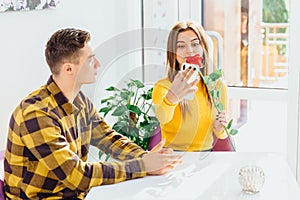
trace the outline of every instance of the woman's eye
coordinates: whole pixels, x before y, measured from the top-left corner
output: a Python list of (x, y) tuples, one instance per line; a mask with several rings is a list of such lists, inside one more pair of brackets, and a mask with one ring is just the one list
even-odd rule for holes
[(192, 43), (192, 46), (195, 47), (201, 45), (198, 43)]
[(183, 45), (178, 45), (177, 48), (185, 48), (185, 46)]

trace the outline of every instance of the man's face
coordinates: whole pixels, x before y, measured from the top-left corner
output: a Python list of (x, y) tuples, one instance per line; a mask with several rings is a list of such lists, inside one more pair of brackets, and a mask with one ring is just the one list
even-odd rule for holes
[(87, 43), (81, 50), (80, 62), (79, 63), (77, 66), (78, 67), (77, 78), (76, 82), (80, 85), (94, 83), (96, 80), (97, 74), (97, 70), (99, 66), (100, 68), (100, 63), (98, 59), (96, 58), (94, 53), (91, 48)]

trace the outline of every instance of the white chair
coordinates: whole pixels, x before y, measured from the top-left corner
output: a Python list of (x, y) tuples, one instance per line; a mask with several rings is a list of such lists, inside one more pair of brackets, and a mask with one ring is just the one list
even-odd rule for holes
[(206, 31), (206, 33), (209, 49), (209, 55), (211, 56), (211, 60), (213, 61), (215, 59), (213, 59), (215, 55), (214, 54), (214, 47), (213, 40), (212, 38), (216, 39), (217, 43), (217, 63), (213, 64), (215, 63), (211, 62), (211, 64), (208, 71), (210, 73), (214, 70), (214, 66), (216, 66), (219, 69), (223, 68), (222, 67), (222, 54), (223, 40), (221, 36), (218, 32), (214, 31)]

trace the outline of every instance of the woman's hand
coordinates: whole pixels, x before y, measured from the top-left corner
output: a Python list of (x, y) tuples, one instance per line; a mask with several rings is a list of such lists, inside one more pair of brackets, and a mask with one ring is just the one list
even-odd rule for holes
[(214, 127), (217, 132), (220, 132), (224, 130), (224, 126), (226, 127), (228, 123), (228, 119), (226, 114), (225, 111), (221, 111), (223, 112), (219, 112), (216, 116), (216, 118), (214, 123)]
[(188, 83), (188, 81), (193, 74), (197, 72), (191, 68), (190, 68), (184, 71), (179, 71), (176, 76), (175, 76), (170, 88), (166, 96), (169, 101), (169, 102), (174, 104), (177, 103), (185, 97), (187, 95), (196, 92), (198, 88), (197, 88), (196, 84), (200, 79), (198, 75), (197, 78), (194, 82)]

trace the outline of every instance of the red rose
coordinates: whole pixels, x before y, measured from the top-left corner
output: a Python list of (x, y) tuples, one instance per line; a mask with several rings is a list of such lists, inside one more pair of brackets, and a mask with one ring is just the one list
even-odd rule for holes
[(199, 55), (201, 54), (196, 54), (195, 56), (187, 57), (186, 60), (187, 63), (199, 65), (197, 66), (201, 67), (202, 65), (202, 63), (203, 57)]

